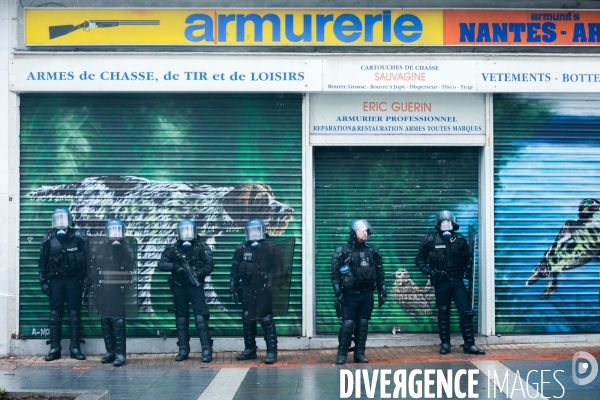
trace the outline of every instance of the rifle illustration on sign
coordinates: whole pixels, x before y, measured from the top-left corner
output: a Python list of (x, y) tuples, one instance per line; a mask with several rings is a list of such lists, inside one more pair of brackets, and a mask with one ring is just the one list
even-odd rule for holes
[(92, 28), (105, 28), (116, 27), (124, 25), (160, 25), (160, 20), (89, 20), (77, 25), (69, 25), (49, 26), (49, 40), (66, 35), (80, 29), (87, 31)]

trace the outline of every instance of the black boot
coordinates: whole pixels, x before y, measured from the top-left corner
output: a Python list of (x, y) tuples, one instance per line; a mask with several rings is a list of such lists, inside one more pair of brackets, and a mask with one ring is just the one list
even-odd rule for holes
[(369, 361), (365, 355), (366, 343), (368, 332), (368, 319), (359, 319), (356, 324), (355, 336), (356, 338), (356, 346), (354, 352), (354, 363), (368, 363)]
[(473, 311), (470, 311), (461, 313), (460, 318), (460, 326), (464, 342), (463, 347), (463, 352), (469, 354), (484, 355), (485, 351), (475, 346), (473, 327), (472, 321), (474, 316)]
[(81, 352), (80, 347), (81, 340), (80, 323), (80, 315), (78, 311), (73, 310), (69, 312), (70, 338), (70, 358), (78, 360), (85, 360), (86, 356)]
[(115, 357), (115, 344), (113, 327), (113, 323), (112, 319), (108, 318), (101, 318), (101, 327), (105, 344), (106, 352), (102, 358), (100, 363), (109, 363), (114, 361)]
[(353, 331), (354, 330), (355, 320), (343, 320), (338, 337), (339, 344), (337, 354), (336, 364), (341, 365), (346, 363), (347, 356)]
[(188, 330), (189, 324), (189, 319), (182, 317), (176, 317), (176, 326), (178, 337), (178, 342), (179, 350), (178, 354), (175, 358), (175, 361), (182, 361), (188, 359), (190, 350), (189, 341), (190, 338)]
[(114, 362), (114, 366), (119, 367), (126, 363), (126, 328), (125, 319), (119, 318), (114, 321), (114, 327), (115, 349), (116, 354)]
[(256, 325), (256, 321), (249, 319), (248, 311), (244, 311), (242, 315), (242, 319), (244, 338), (245, 350), (240, 354), (236, 355), (236, 360), (242, 360), (257, 359), (257, 353), (256, 355), (257, 348), (255, 338), (257, 329)]
[(261, 325), (264, 331), (265, 336), (264, 337), (266, 344), (267, 349), (267, 353), (265, 359), (265, 364), (274, 364), (277, 360), (277, 343), (278, 343), (275, 324), (272, 315), (268, 315), (261, 320)]
[(451, 348), (450, 339), (450, 311), (448, 306), (442, 306), (438, 308), (438, 329), (441, 342), (439, 353), (440, 354), (444, 355), (449, 353)]
[(202, 352), (202, 362), (207, 363), (212, 362), (212, 341), (210, 337), (209, 327), (207, 320), (204, 316), (200, 315), (195, 315), (195, 324), (198, 331), (199, 336), (201, 344)]
[(50, 340), (46, 342), (51, 346), (50, 350), (48, 354), (45, 358), (45, 361), (52, 361), (61, 358), (61, 353), (62, 349), (61, 345), (62, 333), (62, 322), (61, 318), (56, 311), (51, 311), (50, 316), (49, 322)]

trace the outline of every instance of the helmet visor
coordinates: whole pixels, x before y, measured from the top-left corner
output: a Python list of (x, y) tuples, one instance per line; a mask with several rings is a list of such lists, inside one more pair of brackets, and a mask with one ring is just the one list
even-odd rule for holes
[(454, 228), (452, 221), (448, 220), (442, 220), (440, 224), (440, 230), (445, 231), (449, 231), (453, 230), (453, 226)]
[(263, 240), (265, 237), (265, 227), (262, 225), (258, 226), (254, 226), (246, 227), (246, 239), (249, 241), (254, 241)]
[(52, 227), (56, 229), (65, 229), (69, 227), (69, 214), (66, 212), (62, 210), (56, 210), (52, 216)]
[(352, 227), (353, 231), (357, 234), (359, 234), (366, 230), (370, 230), (371, 228), (370, 224), (365, 220), (358, 220)]
[(119, 240), (119, 239), (123, 239), (125, 236), (125, 229), (123, 225), (119, 224), (113, 224), (111, 225), (106, 227), (106, 235), (108, 239)]
[(190, 241), (194, 239), (195, 239), (195, 229), (194, 225), (190, 224), (184, 224), (179, 226), (178, 227), (178, 236), (179, 240), (184, 241)]

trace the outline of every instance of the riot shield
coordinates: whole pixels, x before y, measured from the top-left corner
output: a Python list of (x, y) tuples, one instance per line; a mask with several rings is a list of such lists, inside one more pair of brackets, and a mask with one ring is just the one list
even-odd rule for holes
[(476, 232), (473, 226), (469, 226), (469, 244), (471, 257), (469, 267), (472, 271), (471, 276), (469, 280), (469, 286), (468, 288), (471, 301), (471, 310), (473, 310), (474, 304), (474, 276), (475, 272), (474, 270), (475, 250)]
[(89, 291), (89, 314), (94, 317), (119, 318), (136, 318), (138, 313), (137, 292), (137, 240), (131, 236), (117, 242), (103, 237), (88, 237), (87, 258), (88, 278), (92, 281)]
[(251, 293), (248, 307), (249, 315), (251, 320), (261, 319), (268, 315), (275, 317), (287, 313), (289, 304), (290, 288), (295, 242), (295, 238), (280, 240), (268, 240), (261, 242), (254, 250), (254, 270), (252, 278)]

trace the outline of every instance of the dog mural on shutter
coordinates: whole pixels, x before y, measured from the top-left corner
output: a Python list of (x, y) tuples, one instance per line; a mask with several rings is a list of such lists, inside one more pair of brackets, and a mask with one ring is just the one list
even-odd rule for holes
[[(129, 235), (138, 239), (138, 251), (139, 303), (144, 313), (154, 314), (150, 292), (152, 277), (164, 246), (173, 242), (175, 224), (182, 219), (192, 219), (196, 224), (201, 238), (212, 248), (215, 244), (215, 238), (227, 231), (243, 229), (249, 217), (258, 217), (263, 220), (269, 234), (277, 236), (284, 232), (292, 218), (293, 208), (276, 200), (271, 187), (263, 183), (247, 183), (232, 187), (218, 187), (193, 183), (163, 182), (154, 181), (134, 176), (100, 176), (87, 178), (73, 183), (54, 186), (44, 186), (28, 193), (28, 197), (35, 200), (52, 201), (63, 204), (70, 202), (69, 208), (77, 227), (91, 236), (101, 235), (107, 219), (118, 218), (124, 221)], [(208, 276), (204, 288), (207, 303), (227, 312), (226, 307), (221, 303)]]

